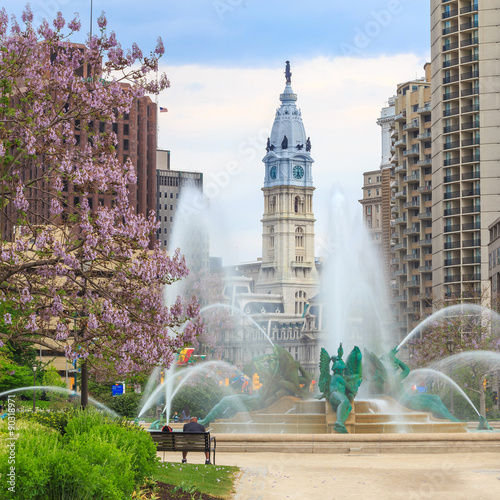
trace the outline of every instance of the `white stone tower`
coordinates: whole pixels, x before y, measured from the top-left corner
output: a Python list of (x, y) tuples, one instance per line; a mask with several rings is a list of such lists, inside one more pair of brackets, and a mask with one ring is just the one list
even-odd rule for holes
[(315, 264), (314, 249), (314, 232), (313, 193), (311, 143), (305, 132), (300, 111), (296, 106), (297, 96), (292, 90), (290, 66), (287, 60), (286, 67), (286, 85), (284, 93), (280, 95), (281, 106), (277, 111), (272, 130), (267, 146), (267, 153), (263, 160), (265, 165), (264, 192), (263, 238), (262, 263), (256, 287), (256, 293), (269, 293), (282, 295), (286, 314), (303, 314), (305, 302), (318, 292), (318, 275)]

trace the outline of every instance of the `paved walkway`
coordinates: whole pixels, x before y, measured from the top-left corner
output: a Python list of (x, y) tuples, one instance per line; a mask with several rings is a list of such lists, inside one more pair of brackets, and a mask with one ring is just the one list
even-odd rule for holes
[[(219, 452), (216, 457), (217, 465), (235, 465), (242, 468), (242, 474), (236, 484), (235, 500), (342, 500), (346, 499), (369, 500), (386, 499), (395, 500), (500, 500), (500, 457), (498, 453), (410, 454), (304, 454), (296, 455), (288, 453), (233, 453)], [(203, 454), (189, 453), (190, 463), (203, 463)], [(179, 453), (166, 453), (166, 460), (179, 461)]]

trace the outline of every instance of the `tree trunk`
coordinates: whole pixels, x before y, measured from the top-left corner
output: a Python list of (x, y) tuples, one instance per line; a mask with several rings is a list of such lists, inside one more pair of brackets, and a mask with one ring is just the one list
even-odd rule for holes
[(82, 363), (81, 370), (81, 405), (82, 409), (86, 409), (86, 408), (88, 404), (88, 371), (87, 362), (86, 360)]

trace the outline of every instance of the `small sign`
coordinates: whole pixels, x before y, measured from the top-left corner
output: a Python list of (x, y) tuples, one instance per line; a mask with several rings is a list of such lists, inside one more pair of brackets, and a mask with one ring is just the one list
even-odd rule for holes
[(116, 384), (112, 386), (112, 394), (113, 396), (122, 395), (123, 393), (123, 385), (119, 384)]

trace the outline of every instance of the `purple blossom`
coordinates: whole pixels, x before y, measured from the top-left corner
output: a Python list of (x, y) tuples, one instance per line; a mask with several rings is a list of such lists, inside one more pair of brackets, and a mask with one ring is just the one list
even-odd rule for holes
[(104, 10), (103, 12), (102, 10), (101, 14), (97, 20), (97, 23), (100, 29), (105, 29), (107, 25), (107, 21)]
[(7, 326), (7, 324), (12, 324), (12, 317), (10, 313), (5, 313), (3, 317), (4, 318), (4, 322)]

